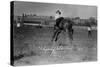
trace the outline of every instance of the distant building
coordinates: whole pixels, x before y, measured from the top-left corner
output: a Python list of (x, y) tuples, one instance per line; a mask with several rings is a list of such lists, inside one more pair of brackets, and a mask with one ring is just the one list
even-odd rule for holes
[(30, 14), (32, 15), (22, 14), (22, 16), (15, 16), (14, 19), (16, 22), (17, 23), (22, 23), (26, 25), (35, 25), (48, 26), (53, 26), (55, 23), (54, 17), (52, 16), (40, 16), (33, 14), (34, 15)]

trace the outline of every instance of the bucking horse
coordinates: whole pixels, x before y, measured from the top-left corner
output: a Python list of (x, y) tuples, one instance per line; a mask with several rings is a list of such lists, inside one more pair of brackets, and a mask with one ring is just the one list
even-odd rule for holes
[(73, 21), (72, 20), (68, 18), (69, 19), (61, 17), (56, 20), (56, 24), (54, 26), (54, 33), (52, 38), (53, 39), (51, 40), (56, 42), (58, 39), (59, 34), (63, 31), (68, 33), (68, 36), (71, 41), (73, 40), (73, 31), (74, 33), (73, 26)]

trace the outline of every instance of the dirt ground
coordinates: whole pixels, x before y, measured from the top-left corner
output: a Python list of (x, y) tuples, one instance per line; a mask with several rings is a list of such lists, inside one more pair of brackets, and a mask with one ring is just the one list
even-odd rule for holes
[(97, 60), (97, 31), (95, 30), (92, 31), (92, 36), (90, 37), (88, 37), (88, 33), (86, 29), (83, 29), (79, 27), (74, 27), (74, 36), (73, 34), (74, 41), (73, 39), (72, 44), (69, 40), (67, 32), (62, 32), (59, 36), (59, 38), (57, 42), (52, 42), (51, 39), (53, 35), (53, 28), (39, 28), (32, 26), (25, 26), (18, 28), (14, 28), (14, 58), (15, 59), (14, 64), (15, 66), (30, 65), (39, 65), (50, 64), (67, 63), (78, 62), (95, 61)]

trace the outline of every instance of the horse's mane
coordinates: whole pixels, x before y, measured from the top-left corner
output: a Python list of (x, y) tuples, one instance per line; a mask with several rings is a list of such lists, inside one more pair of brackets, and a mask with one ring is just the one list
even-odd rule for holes
[(73, 24), (73, 20), (69, 18), (65, 18), (61, 21), (64, 23)]

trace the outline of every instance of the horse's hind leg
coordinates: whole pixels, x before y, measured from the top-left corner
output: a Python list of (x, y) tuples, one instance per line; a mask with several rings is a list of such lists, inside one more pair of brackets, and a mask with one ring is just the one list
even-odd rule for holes
[(74, 34), (74, 30), (72, 28), (72, 36)]
[(73, 40), (73, 31), (70, 35), (71, 40)]
[(72, 44), (73, 37), (72, 32), (68, 32), (70, 44)]
[(73, 39), (73, 30), (69, 32), (69, 36), (72, 41)]

